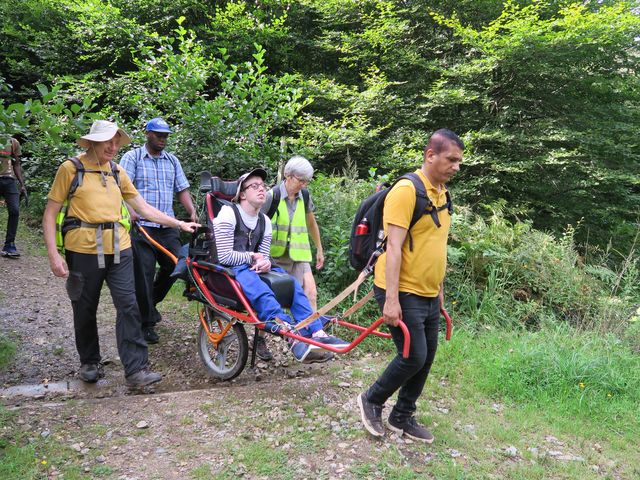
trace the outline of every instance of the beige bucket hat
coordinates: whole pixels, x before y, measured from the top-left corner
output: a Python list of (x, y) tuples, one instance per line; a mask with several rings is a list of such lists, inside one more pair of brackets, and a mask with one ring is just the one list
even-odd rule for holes
[(76, 140), (76, 143), (83, 148), (88, 149), (90, 145), (90, 142), (102, 142), (110, 140), (118, 133), (120, 133), (119, 142), (119, 148), (132, 142), (128, 134), (115, 123), (104, 120), (98, 120), (94, 121), (88, 134), (81, 137)]

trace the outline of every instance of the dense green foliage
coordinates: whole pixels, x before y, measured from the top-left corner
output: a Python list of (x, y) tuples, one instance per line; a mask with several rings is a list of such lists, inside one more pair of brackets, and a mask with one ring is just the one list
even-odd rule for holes
[(331, 174), (352, 163), (361, 175), (376, 167), (379, 173), (396, 174), (420, 163), (420, 152), (431, 130), (445, 126), (463, 135), (468, 144), (463, 172), (455, 183), (458, 202), (474, 205), (504, 200), (506, 216), (531, 219), (533, 226), (560, 233), (568, 223), (576, 225), (576, 240), (605, 248), (608, 242), (626, 256), (638, 231), (640, 159), (636, 125), (640, 124), (637, 33), (640, 28), (637, 1), (419, 0), (396, 2), (385, 0), (267, 0), (262, 2), (181, 0), (162, 5), (144, 0), (99, 2), (92, 0), (22, 0), (18, 9), (6, 1), (0, 7), (0, 86), (2, 130), (17, 134), (25, 144), (26, 168), (32, 190), (43, 193), (58, 162), (73, 150), (72, 141), (94, 117), (119, 119), (141, 141), (140, 130), (146, 119), (161, 113), (177, 128), (171, 147), (183, 159), (192, 180), (203, 168), (230, 177), (257, 162), (272, 169), (293, 152), (308, 155), (320, 171)]

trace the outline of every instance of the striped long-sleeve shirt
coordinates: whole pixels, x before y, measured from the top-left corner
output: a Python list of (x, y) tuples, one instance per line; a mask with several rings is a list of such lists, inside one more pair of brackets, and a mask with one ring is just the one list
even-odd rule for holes
[[(239, 251), (234, 250), (234, 233), (236, 225), (236, 218), (231, 206), (225, 205), (220, 210), (217, 217), (213, 221), (213, 227), (219, 263), (225, 266), (239, 266), (245, 264), (251, 264), (251, 252)], [(265, 231), (258, 251), (263, 254), (265, 258), (269, 259), (272, 234), (272, 227), (269, 219), (265, 217)], [(258, 216), (251, 216), (240, 207), (238, 207), (242, 221), (249, 229), (255, 229), (258, 221)]]

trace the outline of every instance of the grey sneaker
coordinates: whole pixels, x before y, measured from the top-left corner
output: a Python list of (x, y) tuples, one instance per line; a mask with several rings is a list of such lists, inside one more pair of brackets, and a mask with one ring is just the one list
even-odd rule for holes
[(303, 363), (307, 364), (314, 363), (323, 363), (330, 360), (335, 356), (332, 352), (321, 350), (311, 350), (303, 361)]
[(96, 383), (101, 375), (99, 374), (101, 373), (99, 365), (94, 363), (88, 363), (84, 364), (82, 363), (78, 374), (80, 379), (87, 383)]
[(158, 373), (152, 372), (145, 368), (126, 377), (126, 382), (127, 386), (132, 387), (142, 387), (150, 385), (158, 382), (162, 380), (162, 376)]
[(388, 419), (388, 425), (391, 430), (400, 435), (404, 435), (413, 440), (424, 442), (430, 444), (434, 441), (434, 436), (423, 426), (416, 421), (415, 417), (411, 417), (403, 423), (394, 420), (391, 415)]
[(357, 397), (357, 401), (360, 411), (362, 421), (367, 431), (372, 435), (376, 437), (382, 437), (384, 434), (384, 426), (382, 420), (382, 406), (371, 403), (367, 400), (366, 392), (364, 392)]
[(300, 362), (304, 362), (309, 354), (314, 351), (321, 350), (320, 347), (296, 340), (294, 340), (290, 345), (291, 351), (295, 358)]

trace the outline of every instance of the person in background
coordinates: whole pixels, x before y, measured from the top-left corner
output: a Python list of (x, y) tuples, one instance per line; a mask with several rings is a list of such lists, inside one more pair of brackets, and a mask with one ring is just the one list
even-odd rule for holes
[[(148, 369), (148, 347), (142, 336), (139, 310), (136, 301), (131, 243), (126, 225), (129, 220), (125, 201), (144, 217), (169, 227), (191, 232), (200, 226), (196, 223), (179, 221), (150, 206), (138, 193), (125, 171), (112, 161), (120, 148), (130, 142), (129, 136), (113, 122), (96, 120), (88, 133), (76, 141), (85, 151), (78, 156), (62, 163), (57, 172), (51, 188), (43, 217), (44, 239), (52, 272), (55, 276), (67, 278), (66, 287), (72, 304), (76, 347), (81, 361), (79, 376), (84, 382), (93, 383), (103, 376), (96, 315), (102, 286), (106, 280), (116, 311), (116, 336), (119, 355), (123, 365), (127, 386), (141, 387), (161, 381), (161, 375)], [(63, 242), (65, 258), (58, 251), (59, 242)], [(59, 215), (64, 207), (67, 215)], [(78, 165), (82, 169), (80, 178)]]
[[(17, 249), (15, 243), (19, 218), (19, 209), (20, 197), (27, 194), (20, 158), (21, 156), (21, 150), (20, 143), (13, 137), (6, 135), (0, 135), (0, 196), (4, 197), (8, 210), (8, 216), (5, 242), (0, 254), (4, 257), (16, 259), (21, 256)], [(20, 189), (17, 188), (16, 181), (20, 183)]]
[[(168, 124), (161, 118), (155, 118), (146, 123), (146, 143), (142, 146), (125, 153), (119, 164), (127, 173), (137, 190), (147, 203), (169, 216), (174, 217), (173, 204), (174, 194), (184, 207), (191, 221), (195, 223), (197, 216), (189, 190), (189, 184), (178, 158), (165, 150), (168, 137), (172, 132)], [(172, 260), (153, 246), (141, 233), (134, 229), (132, 237), (136, 291), (136, 295), (142, 321), (143, 334), (146, 341), (152, 344), (158, 343), (159, 337), (155, 329), (156, 325), (162, 318), (156, 307), (167, 295), (176, 278), (171, 276), (174, 266)], [(151, 237), (172, 253), (177, 256), (181, 245), (179, 231), (145, 218), (140, 218), (132, 211), (132, 219), (140, 223)], [(160, 266), (156, 272), (156, 263)]]
[[(434, 132), (424, 150), (422, 167), (415, 172), (424, 184), (426, 192), (435, 207), (440, 225), (428, 214), (423, 215), (408, 232), (416, 201), (416, 190), (410, 179), (398, 181), (384, 199), (383, 223), (387, 240), (386, 252), (380, 256), (375, 266), (374, 293), (397, 349), (397, 354), (372, 386), (356, 398), (366, 431), (377, 437), (383, 436), (382, 410), (386, 401), (398, 390), (397, 400), (388, 418), (388, 425), (391, 430), (414, 440), (430, 443), (434, 440), (433, 434), (415, 420), (416, 403), (422, 392), (437, 350), (440, 310), (444, 305), (444, 278), (445, 274), (448, 234), (452, 218), (447, 207), (446, 184), (459, 170), (465, 145), (453, 131), (441, 129)], [(409, 358), (402, 358), (404, 338), (398, 324), (402, 320), (410, 332)]]
[[(263, 213), (274, 212), (271, 217), (273, 236), (270, 253), (276, 263), (299, 281), (314, 310), (317, 310), (317, 286), (311, 269), (312, 253), (310, 243), (311, 238), (316, 248), (316, 269), (321, 269), (325, 263), (319, 228), (314, 213), (314, 204), (306, 187), (312, 179), (314, 170), (309, 161), (301, 156), (294, 156), (286, 164), (284, 170), (284, 180), (269, 191), (266, 201), (261, 209)], [(271, 354), (263, 336), (259, 341), (257, 353), (260, 358), (267, 360), (271, 358)], [(277, 205), (273, 205), (276, 198)]]

